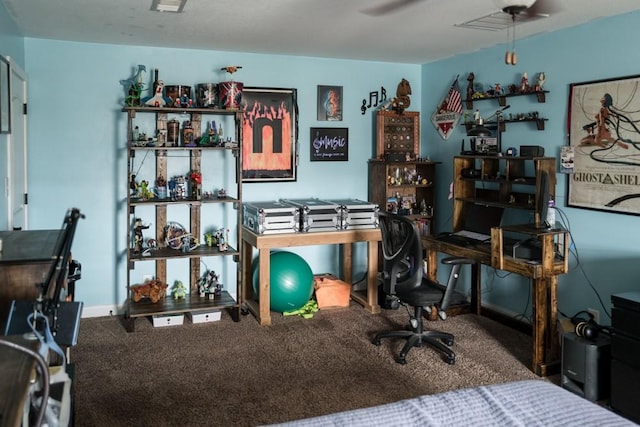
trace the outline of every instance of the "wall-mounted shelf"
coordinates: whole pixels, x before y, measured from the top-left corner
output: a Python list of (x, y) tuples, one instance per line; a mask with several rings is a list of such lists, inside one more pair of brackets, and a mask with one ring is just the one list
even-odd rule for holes
[[(549, 119), (543, 118), (525, 118), (523, 119), (511, 119), (501, 120), (499, 123), (499, 128), (501, 132), (505, 132), (507, 123), (535, 123), (538, 131), (545, 131), (545, 122)], [(498, 123), (494, 121), (484, 122), (484, 125), (491, 128), (495, 128)], [(475, 123), (462, 123), (466, 127), (466, 131), (469, 132), (473, 127)]]
[(489, 96), (481, 98), (470, 99), (466, 99), (465, 101), (467, 109), (473, 109), (473, 105), (474, 101), (480, 101), (497, 99), (500, 106), (506, 106), (506, 98), (512, 97), (525, 96), (536, 96), (538, 102), (542, 103), (546, 102), (546, 94), (550, 91), (533, 91), (535, 92), (515, 93), (503, 94), (496, 96)]

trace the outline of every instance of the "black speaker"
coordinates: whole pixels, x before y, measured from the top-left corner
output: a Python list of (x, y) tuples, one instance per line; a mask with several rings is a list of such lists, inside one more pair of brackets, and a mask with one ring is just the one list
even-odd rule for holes
[(543, 157), (544, 155), (544, 147), (538, 146), (522, 145), (524, 146), (520, 146), (520, 155), (523, 157)]
[(610, 393), (611, 371), (611, 345), (609, 336), (602, 335), (593, 340), (580, 337), (573, 333), (564, 333), (562, 344), (561, 373), (561, 383), (562, 387), (574, 393), (591, 401), (598, 401), (609, 397)]

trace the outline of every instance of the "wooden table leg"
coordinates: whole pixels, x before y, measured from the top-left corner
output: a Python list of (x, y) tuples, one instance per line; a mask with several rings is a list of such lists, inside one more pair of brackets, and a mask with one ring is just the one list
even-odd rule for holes
[(270, 249), (259, 249), (259, 313), (258, 320), (261, 325), (271, 325), (270, 306)]
[(545, 335), (547, 332), (547, 321), (546, 317), (547, 309), (547, 300), (546, 279), (532, 279), (533, 291), (532, 318), (532, 337), (533, 341), (532, 364), (532, 370), (539, 375), (544, 375), (545, 357)]
[(376, 314), (380, 313), (381, 309), (378, 303), (378, 282), (377, 278), (378, 268), (378, 241), (369, 241), (367, 244), (368, 257), (367, 268), (367, 305), (365, 308), (372, 313)]
[(549, 310), (548, 315), (549, 329), (550, 353), (551, 361), (556, 362), (560, 360), (560, 347), (558, 329), (557, 320), (558, 322), (557, 307), (557, 296), (558, 276), (550, 276), (548, 280), (549, 304)]
[(346, 243), (342, 245), (342, 252), (343, 256), (342, 263), (342, 278), (346, 283), (350, 284), (354, 283), (352, 281), (353, 276), (352, 275), (353, 266), (352, 268), (352, 244)]
[(252, 272), (251, 263), (253, 255), (253, 247), (249, 242), (242, 240), (242, 268), (241, 272), (242, 276), (242, 290), (241, 294), (243, 303), (244, 302), (251, 300), (254, 298), (252, 287)]

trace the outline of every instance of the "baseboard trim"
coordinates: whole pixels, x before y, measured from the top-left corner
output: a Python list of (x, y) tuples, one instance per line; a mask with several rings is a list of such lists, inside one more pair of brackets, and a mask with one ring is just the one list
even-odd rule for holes
[(102, 306), (92, 306), (88, 307), (86, 306), (83, 308), (81, 317), (84, 318), (103, 317), (117, 315), (123, 315), (125, 311), (124, 309), (124, 305), (119, 306), (115, 305), (104, 305)]

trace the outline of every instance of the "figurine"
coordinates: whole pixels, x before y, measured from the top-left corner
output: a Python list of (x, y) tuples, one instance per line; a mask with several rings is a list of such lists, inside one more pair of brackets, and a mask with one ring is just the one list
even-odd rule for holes
[(411, 87), (409, 81), (403, 78), (397, 87), (396, 96), (392, 103), (392, 107), (396, 112), (400, 114), (406, 109), (410, 106), (410, 96), (412, 93)]
[(146, 72), (146, 67), (143, 65), (138, 65), (136, 73), (131, 77), (127, 79), (120, 80), (120, 83), (124, 86), (126, 95), (125, 100), (125, 106), (140, 106), (140, 98), (143, 86), (142, 79), (142, 72)]
[(220, 70), (225, 71), (231, 74), (235, 73), (237, 70), (242, 68), (242, 66), (228, 66), (220, 68), (222, 69)]
[(138, 194), (139, 183), (136, 181), (136, 174), (130, 174), (129, 186), (131, 190), (131, 196), (137, 196)]
[(521, 79), (520, 91), (521, 93), (525, 93), (528, 92), (529, 88), (528, 76), (527, 72), (524, 72)]
[(134, 225), (134, 245), (133, 250), (136, 254), (142, 252), (143, 248), (143, 244), (144, 240), (142, 230), (150, 228), (150, 224), (145, 226), (140, 218), (136, 218)]
[(216, 296), (222, 295), (221, 294), (223, 286), (219, 281), (219, 276), (215, 272), (211, 270), (207, 270), (202, 276), (199, 281), (199, 293), (200, 297), (207, 297), (212, 300)]
[(539, 72), (537, 76), (537, 82), (535, 88), (536, 91), (543, 91), (543, 87), (546, 79), (545, 73), (543, 72)]
[(195, 144), (195, 139), (194, 130), (190, 120), (186, 120), (183, 125), (183, 145), (187, 147), (193, 147), (197, 144)]
[(208, 232), (204, 234), (204, 236), (206, 244), (208, 247), (212, 247), (217, 245), (217, 239), (215, 234), (211, 232)]
[(163, 91), (164, 85), (162, 81), (159, 81), (153, 96), (145, 100), (144, 104), (147, 106), (156, 107), (164, 107), (167, 103), (163, 95)]
[(144, 180), (142, 181), (141, 181), (138, 189), (139, 195), (142, 200), (147, 200), (153, 198), (153, 194), (149, 188), (149, 184), (148, 181)]
[(467, 88), (467, 99), (472, 99), (474, 94), (474, 79), (475, 77), (473, 72), (470, 72), (467, 78), (468, 83)]
[(228, 235), (229, 229), (219, 229), (215, 234), (219, 251), (223, 252), (228, 250)]
[(176, 280), (172, 288), (172, 295), (174, 299), (185, 299), (186, 295), (186, 288), (181, 280)]

